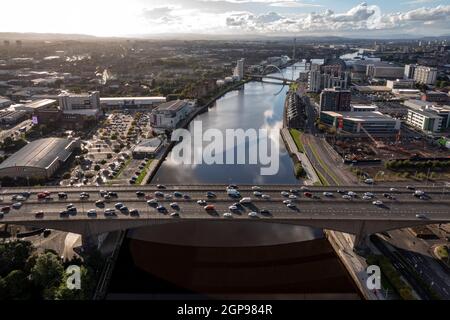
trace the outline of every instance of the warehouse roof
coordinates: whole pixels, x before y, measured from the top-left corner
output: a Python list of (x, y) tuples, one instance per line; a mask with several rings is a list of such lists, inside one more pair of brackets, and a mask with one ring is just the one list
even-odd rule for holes
[(56, 160), (66, 161), (71, 154), (71, 148), (68, 148), (76, 141), (60, 138), (47, 138), (34, 141), (28, 144), (8, 158), (0, 164), (0, 170), (5, 168), (18, 166), (25, 167), (36, 167), (45, 169), (51, 165)]

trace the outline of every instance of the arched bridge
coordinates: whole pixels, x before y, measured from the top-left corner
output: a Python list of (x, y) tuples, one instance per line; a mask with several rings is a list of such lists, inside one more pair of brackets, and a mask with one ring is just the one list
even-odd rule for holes
[[(230, 211), (229, 206), (239, 200), (230, 198), (225, 191), (225, 186), (169, 186), (163, 190), (149, 185), (145, 186), (108, 187), (108, 190), (117, 192), (117, 196), (105, 201), (105, 206), (98, 206), (94, 203), (100, 199), (100, 187), (62, 188), (50, 188), (51, 199), (37, 200), (36, 194), (45, 190), (36, 188), (26, 189), (9, 189), (2, 192), (3, 206), (12, 205), (11, 196), (24, 191), (31, 191), (31, 196), (25, 201), (20, 209), (11, 209), (0, 218), (0, 223), (4, 223), (54, 229), (77, 233), (86, 237), (112, 231), (143, 227), (156, 224), (171, 223), (182, 223), (186, 221), (195, 221), (199, 223), (238, 223), (242, 221), (252, 221), (252, 223), (278, 223), (293, 224), (340, 231), (356, 235), (355, 247), (362, 246), (366, 238), (373, 233), (414, 226), (450, 222), (450, 193), (442, 188), (424, 187), (429, 200), (422, 200), (413, 196), (411, 190), (403, 190), (393, 193), (394, 199), (386, 199), (382, 193), (391, 192), (388, 188), (356, 186), (338, 188), (354, 191), (359, 195), (351, 200), (343, 199), (334, 187), (309, 187), (312, 197), (302, 191), (290, 193), (289, 190), (298, 189), (299, 185), (286, 185), (266, 186), (260, 191), (269, 197), (256, 196), (250, 186), (241, 186), (239, 190), (242, 197), (251, 197), (252, 202)], [(139, 215), (133, 215), (116, 210), (116, 215), (111, 217), (104, 216), (105, 208), (113, 208), (119, 201), (130, 209), (138, 209)], [(65, 210), (69, 203), (77, 207), (77, 214), (61, 216), (60, 212)], [(202, 199), (215, 206), (214, 210), (206, 211), (197, 203), (197, 199)], [(157, 199), (159, 204), (166, 208), (167, 212), (159, 212), (155, 205), (146, 204), (149, 198)], [(282, 202), (290, 198), (280, 193), (284, 191), (293, 196), (289, 199), (296, 207), (290, 208)], [(372, 192), (375, 197), (370, 201), (361, 199), (363, 192)], [(89, 199), (80, 201), (79, 192), (89, 192)], [(67, 192), (67, 199), (59, 199), (57, 192)], [(206, 198), (206, 191), (212, 191), (217, 195), (212, 198)], [(96, 215), (88, 216), (87, 210), (96, 209)], [(170, 203), (177, 201), (178, 208), (172, 209)], [(372, 200), (380, 200), (384, 204), (374, 205)], [(334, 196), (324, 196), (322, 192), (332, 192)], [(162, 197), (154, 196), (157, 191), (164, 193)], [(42, 217), (35, 216), (38, 211), (44, 212)], [(230, 212), (232, 217), (224, 217), (224, 212)], [(146, 195), (136, 196), (138, 189)], [(249, 216), (249, 212), (257, 212), (255, 217)], [(178, 212), (177, 218), (169, 213)]]
[[(247, 76), (252, 78), (256, 80), (263, 81), (263, 79), (270, 79), (283, 81), (280, 84), (294, 83), (296, 81), (291, 79), (287, 79), (284, 75), (282, 70), (278, 67), (274, 65), (267, 65), (264, 69), (262, 73), (263, 74), (248, 74)], [(274, 69), (279, 72), (282, 76), (282, 77), (270, 75), (267, 71), (271, 69)]]

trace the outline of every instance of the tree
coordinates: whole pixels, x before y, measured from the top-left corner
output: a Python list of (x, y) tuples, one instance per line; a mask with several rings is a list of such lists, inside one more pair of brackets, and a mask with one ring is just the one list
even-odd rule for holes
[(94, 167), (95, 172), (96, 171), (99, 171), (101, 169), (100, 165), (96, 164)]
[(7, 299), (16, 299), (25, 300), (31, 298), (30, 289), (30, 284), (25, 273), (20, 270), (12, 270), (4, 279), (5, 285), (7, 293)]
[(12, 271), (16, 269), (21, 270), (25, 268), (27, 261), (33, 252), (33, 248), (31, 243), (27, 241), (18, 240), (12, 242), (0, 244), (0, 276), (4, 276)]
[(46, 252), (46, 253), (39, 255), (34, 266), (31, 270), (31, 277), (35, 285), (43, 289), (54, 287), (59, 285), (63, 277), (64, 271), (63, 265), (59, 259), (55, 254), (50, 252)]

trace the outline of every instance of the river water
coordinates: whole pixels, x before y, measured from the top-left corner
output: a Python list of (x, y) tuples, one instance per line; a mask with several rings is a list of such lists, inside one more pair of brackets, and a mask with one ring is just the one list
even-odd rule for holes
[[(243, 89), (230, 92), (218, 100), (207, 112), (196, 117), (195, 121), (200, 121), (204, 131), (211, 128), (220, 130), (225, 137), (225, 129), (268, 129), (276, 135), (274, 139), (278, 139), (279, 145), (279, 171), (274, 175), (261, 175), (261, 167), (268, 167), (258, 164), (249, 164), (247, 160), (245, 164), (199, 164), (195, 165), (189, 164), (180, 164), (173, 160), (170, 153), (153, 179), (152, 183), (186, 184), (188, 182), (194, 184), (210, 183), (263, 184), (291, 184), (300, 183), (294, 175), (293, 163), (279, 134), (279, 130), (282, 126), (283, 107), (288, 86), (281, 87), (281, 85), (262, 82), (250, 82), (245, 84)], [(284, 69), (283, 75), (277, 73), (272, 75), (285, 77), (291, 79), (294, 72), (295, 79), (300, 71), (305, 69), (298, 64), (295, 68), (291, 67)], [(246, 142), (246, 150), (261, 142), (263, 138), (258, 139)], [(191, 122), (189, 129), (192, 133), (194, 122)], [(230, 152), (224, 146), (222, 153)], [(234, 146), (236, 156), (238, 146)], [(204, 142), (204, 146), (209, 143)]]

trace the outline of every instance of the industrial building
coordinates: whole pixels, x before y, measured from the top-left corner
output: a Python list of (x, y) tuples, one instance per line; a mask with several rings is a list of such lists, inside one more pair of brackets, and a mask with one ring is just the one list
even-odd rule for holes
[(23, 111), (0, 111), (0, 124), (2, 124), (13, 125), (18, 123), (21, 121), (25, 120), (27, 114)]
[(39, 99), (22, 105), (14, 106), (15, 111), (24, 111), (28, 113), (35, 113), (36, 111), (50, 108), (59, 106), (57, 100), (51, 99)]
[(149, 96), (151, 97), (114, 97), (100, 98), (100, 104), (103, 111), (108, 112), (115, 110), (122, 110), (126, 109), (133, 110), (151, 110), (158, 105), (167, 101), (165, 97), (155, 97)]
[(186, 118), (187, 115), (192, 111), (193, 103), (187, 100), (176, 100), (174, 101), (166, 102), (161, 104), (156, 108), (152, 112), (151, 120), (151, 124), (154, 128), (161, 129), (168, 129), (170, 130), (175, 129), (180, 121)]
[(0, 164), (0, 178), (6, 177), (17, 178), (49, 179), (55, 173), (62, 164), (66, 162), (76, 148), (79, 148), (79, 140), (72, 140), (60, 138), (47, 138), (34, 141), (28, 144), (8, 158)]
[(350, 111), (351, 93), (349, 90), (342, 90), (338, 88), (328, 89), (323, 90), (320, 95), (320, 111)]
[(349, 133), (358, 134), (365, 134), (365, 130), (372, 135), (390, 135), (397, 134), (400, 129), (401, 121), (385, 115), (378, 111), (369, 111), (345, 112), (323, 111), (320, 114), (320, 122), (331, 127), (335, 128), (339, 131), (341, 130)]
[(12, 101), (11, 101), (8, 99), (4, 97), (0, 96), (0, 109), (4, 109), (7, 108), (12, 105)]

